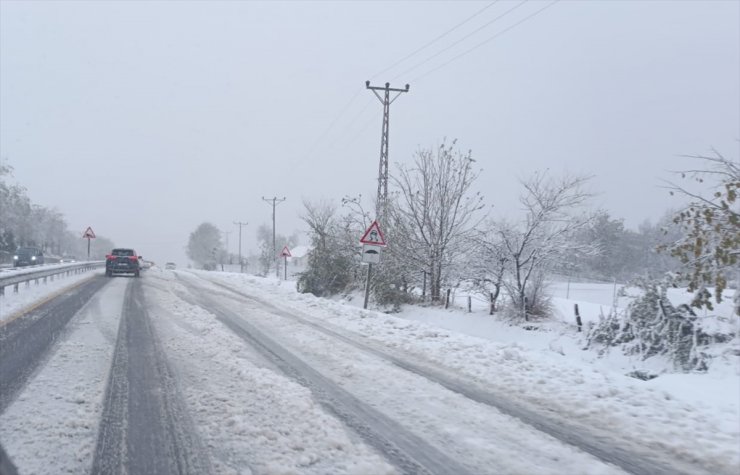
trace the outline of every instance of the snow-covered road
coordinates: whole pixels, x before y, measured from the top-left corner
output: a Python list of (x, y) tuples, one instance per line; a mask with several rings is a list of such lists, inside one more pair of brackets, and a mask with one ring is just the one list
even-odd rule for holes
[[(684, 404), (647, 390), (634, 393), (613, 387), (598, 374), (589, 374), (556, 361), (542, 361), (525, 352), (392, 317), (306, 296), (270, 282), (239, 275), (152, 270), (141, 279), (106, 279), (51, 343), (46, 358), (8, 397), (7, 407), (0, 415), (0, 442), (22, 474), (58, 472), (152, 471), (162, 473), (295, 474), (380, 474), (410, 473), (503, 474), (734, 473), (738, 464), (737, 432), (716, 429), (720, 423)], [(574, 384), (588, 395), (571, 398)], [(686, 427), (693, 431), (688, 437), (680, 433)]]

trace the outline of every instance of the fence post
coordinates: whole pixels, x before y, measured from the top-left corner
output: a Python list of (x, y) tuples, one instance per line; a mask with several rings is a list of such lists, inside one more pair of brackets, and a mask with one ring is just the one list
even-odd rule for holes
[(492, 292), (490, 292), (490, 306), (489, 315), (493, 315), (493, 314), (495, 311), (495, 306), (494, 297)]
[(449, 306), (450, 300), (450, 297), (451, 289), (447, 289), (446, 295), (445, 308), (446, 310)]
[(578, 332), (582, 332), (582, 321), (579, 312), (579, 308), (577, 303), (575, 303), (574, 306), (576, 321)]
[(468, 313), (471, 313), (472, 311), (472, 297), (470, 296), (467, 297), (468, 303)]

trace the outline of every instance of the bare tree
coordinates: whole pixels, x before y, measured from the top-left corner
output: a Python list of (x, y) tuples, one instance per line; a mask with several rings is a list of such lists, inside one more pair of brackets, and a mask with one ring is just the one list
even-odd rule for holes
[(446, 269), (471, 248), (473, 231), (483, 217), (478, 213), (483, 207), (481, 194), (472, 191), (472, 186), (478, 175), (473, 169), (474, 161), (470, 151), (462, 153), (455, 149), (456, 141), (449, 144), (443, 143), (435, 149), (422, 149), (417, 152), (412, 167), (399, 166), (399, 171), (391, 177), (395, 193), (389, 211), (391, 224), (389, 229), (394, 236), (392, 248), (394, 255), (404, 259), (410, 267), (426, 272), (430, 277), (430, 294), (433, 302), (439, 301)]
[(490, 314), (494, 313), (497, 309), (496, 305), (503, 287), (505, 274), (510, 257), (503, 243), (494, 232), (489, 231), (495, 228), (495, 223), (490, 222), (486, 230), (481, 232), (477, 240), (477, 247), (474, 253), (476, 258), (470, 260), (470, 267), (472, 271), (475, 287), (485, 298), (489, 299), (490, 309)]
[(555, 264), (563, 261), (574, 252), (589, 254), (595, 251), (591, 245), (574, 240), (574, 234), (589, 224), (591, 216), (580, 212), (582, 207), (592, 195), (583, 189), (590, 177), (576, 176), (565, 176), (558, 180), (549, 178), (546, 173), (537, 173), (522, 183), (525, 191), (519, 199), (525, 210), (525, 218), (521, 223), (515, 224), (503, 222), (496, 225), (495, 229), (508, 256), (508, 277), (503, 281), (520, 315), (527, 321), (530, 314), (537, 314), (537, 295), (543, 295), (537, 285), (530, 287), (531, 283), (543, 282), (543, 274)]

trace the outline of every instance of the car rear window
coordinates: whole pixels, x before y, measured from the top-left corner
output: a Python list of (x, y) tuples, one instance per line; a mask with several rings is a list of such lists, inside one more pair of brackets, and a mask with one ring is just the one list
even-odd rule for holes
[(112, 251), (112, 255), (117, 256), (134, 256), (135, 254), (134, 250), (130, 249), (115, 249)]

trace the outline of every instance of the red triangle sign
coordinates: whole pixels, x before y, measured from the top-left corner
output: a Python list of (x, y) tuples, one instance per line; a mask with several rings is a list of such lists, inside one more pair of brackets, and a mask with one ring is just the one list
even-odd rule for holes
[(386, 241), (377, 221), (374, 221), (370, 226), (365, 232), (360, 241), (363, 244), (379, 246), (387, 246)]
[(83, 238), (93, 239), (96, 238), (95, 234), (91, 227), (88, 227), (84, 233), (83, 236)]
[(292, 257), (292, 256), (289, 249), (288, 248), (287, 244), (283, 249), (280, 254), (281, 257)]

